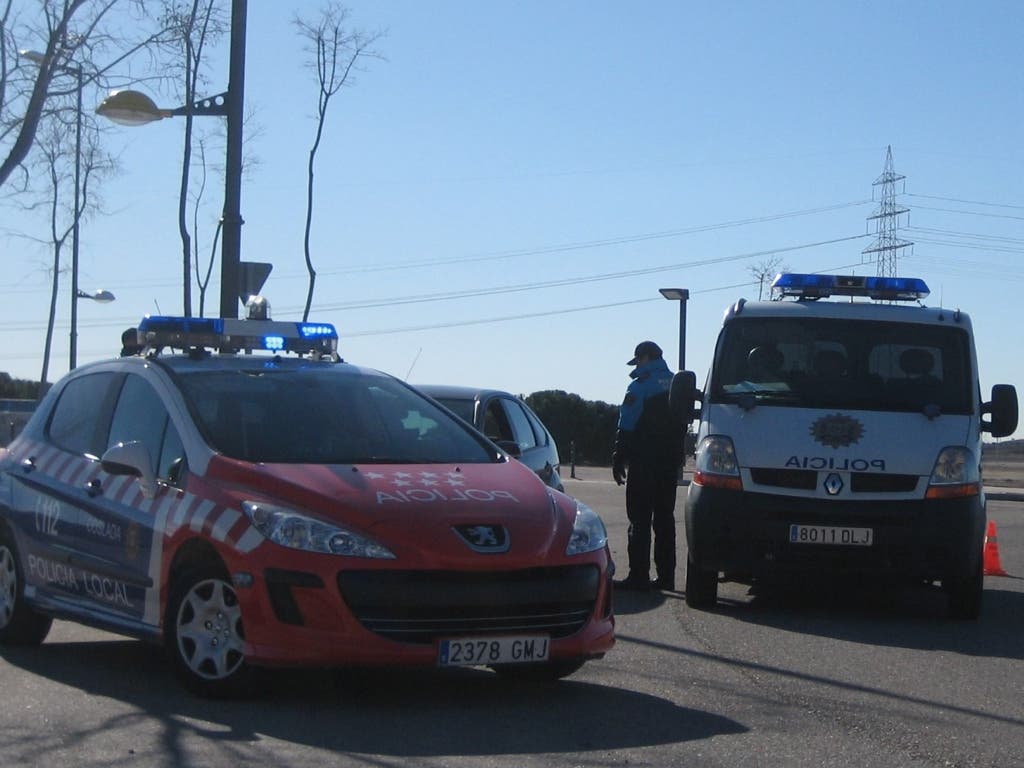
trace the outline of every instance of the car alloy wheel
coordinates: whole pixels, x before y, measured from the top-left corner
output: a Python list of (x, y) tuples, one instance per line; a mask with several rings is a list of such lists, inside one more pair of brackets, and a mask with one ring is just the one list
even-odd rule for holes
[(247, 672), (243, 649), (245, 637), (238, 598), (230, 582), (211, 567), (202, 567), (187, 572), (177, 579), (169, 613), (173, 628), (167, 642), (179, 675), (190, 690), (203, 696), (222, 696), (237, 693)]

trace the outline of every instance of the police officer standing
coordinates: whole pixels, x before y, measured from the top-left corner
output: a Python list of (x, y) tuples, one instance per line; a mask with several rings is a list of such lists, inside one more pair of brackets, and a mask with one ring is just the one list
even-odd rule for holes
[(673, 375), (664, 360), (661, 348), (653, 341), (642, 341), (635, 349), (635, 355), (627, 364), (635, 367), (620, 411), (613, 452), (613, 477), (619, 485), (626, 484), (626, 502), (628, 521), (628, 548), (629, 574), (615, 584), (618, 588), (645, 591), (651, 589), (650, 570), (652, 528), (654, 535), (654, 560), (657, 577), (653, 584), (656, 589), (673, 590), (676, 561), (674, 511), (679, 469), (683, 459), (684, 440), (682, 426), (669, 408), (668, 395)]

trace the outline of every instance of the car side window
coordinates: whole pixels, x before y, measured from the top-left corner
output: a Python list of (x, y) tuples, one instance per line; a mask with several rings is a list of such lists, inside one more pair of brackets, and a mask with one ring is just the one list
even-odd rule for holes
[(483, 421), (483, 431), (486, 436), (493, 441), (502, 440), (516, 440), (512, 428), (502, 403), (496, 398), (487, 403)]
[(180, 439), (163, 403), (151, 385), (139, 375), (129, 375), (122, 386), (111, 424), (107, 447), (123, 442), (139, 441), (149, 453), (152, 466), (158, 477), (167, 478), (175, 462), (183, 453)]
[(122, 374), (103, 372), (80, 376), (68, 382), (61, 393), (50, 421), (47, 432), (51, 441), (61, 449), (74, 453), (99, 458), (107, 446), (107, 438), (111, 409), (117, 395)]
[(543, 426), (537, 416), (530, 409), (525, 409), (526, 416), (533, 430), (536, 440), (537, 445), (544, 446), (549, 445), (552, 439), (546, 428)]
[(518, 401), (505, 399), (503, 403), (514, 433), (514, 440), (519, 445), (521, 452), (537, 447), (537, 441), (524, 409)]

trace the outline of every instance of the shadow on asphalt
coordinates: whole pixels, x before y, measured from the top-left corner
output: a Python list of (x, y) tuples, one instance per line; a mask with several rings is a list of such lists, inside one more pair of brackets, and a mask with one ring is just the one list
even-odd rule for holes
[(926, 651), (947, 650), (975, 656), (1024, 660), (1024, 593), (1003, 587), (1003, 579), (990, 577), (986, 579), (982, 615), (977, 621), (958, 621), (947, 618), (947, 597), (940, 588), (921, 585), (894, 586), (883, 581), (872, 582), (820, 579), (815, 582), (796, 585), (779, 582), (750, 587), (746, 600), (729, 599), (720, 589), (719, 603), (714, 612), (739, 621), (805, 634), (861, 643)]
[[(612, 750), (685, 742), (747, 731), (732, 719), (678, 706), (656, 696), (570, 679), (548, 684), (510, 683), (485, 670), (367, 670), (333, 673), (309, 671), (273, 671), (261, 675), (259, 690), (247, 699), (212, 701), (193, 697), (179, 686), (161, 649), (141, 642), (116, 640), (93, 642), (50, 642), (38, 648), (5, 648), (5, 661), (29, 673), (99, 696), (129, 703), (162, 723), (167, 740), (175, 741), (175, 732), (222, 742), (226, 751), (264, 737), (339, 752), (411, 757), (454, 755), (497, 755)], [(127, 716), (124, 723), (103, 722), (104, 734), (123, 727), (127, 734), (137, 726), (137, 718)]]

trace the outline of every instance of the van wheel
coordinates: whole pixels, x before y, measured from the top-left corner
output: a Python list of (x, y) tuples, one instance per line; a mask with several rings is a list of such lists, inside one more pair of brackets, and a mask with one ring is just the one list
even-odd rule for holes
[(948, 598), (948, 611), (950, 618), (957, 620), (975, 620), (979, 618), (981, 611), (984, 588), (983, 558), (978, 558), (978, 562), (971, 575), (962, 579), (943, 582)]
[(711, 609), (717, 604), (718, 578), (718, 572), (701, 569), (688, 557), (686, 567), (685, 599), (688, 606), (699, 609)]
[(23, 571), (12, 536), (5, 530), (0, 530), (0, 645), (36, 646), (42, 643), (49, 632), (52, 622), (50, 617), (35, 612), (25, 603)]
[(176, 672), (187, 689), (201, 696), (217, 698), (238, 695), (247, 689), (251, 676), (250, 668), (245, 664), (243, 649), (245, 637), (239, 600), (228, 577), (218, 565), (207, 563), (187, 568), (173, 580), (165, 624), (166, 645)]

